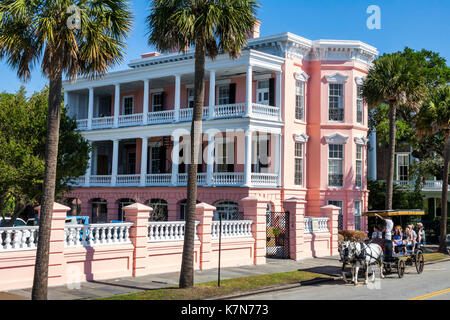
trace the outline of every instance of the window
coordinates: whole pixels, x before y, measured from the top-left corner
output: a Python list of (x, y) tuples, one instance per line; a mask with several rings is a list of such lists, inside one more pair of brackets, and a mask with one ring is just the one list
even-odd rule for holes
[(187, 90), (188, 104), (188, 108), (194, 108), (194, 89), (189, 89)]
[(331, 205), (336, 206), (340, 208), (338, 220), (338, 228), (339, 230), (343, 230), (344, 228), (343, 209), (343, 201), (337, 200), (328, 200), (328, 205)]
[(400, 181), (408, 181), (409, 159), (409, 154), (398, 154), (397, 157), (397, 180)]
[(363, 166), (363, 146), (361, 145), (357, 145), (356, 148), (356, 186), (357, 188), (361, 188), (362, 186), (362, 176), (363, 170), (362, 172)]
[[(187, 201), (186, 199), (181, 201), (179, 207), (180, 205), (180, 216), (179, 220), (181, 221), (185, 221), (186, 220), (187, 208)], [(201, 202), (197, 201), (195, 202), (198, 204)]]
[(153, 174), (157, 174), (161, 173), (161, 147), (150, 147), (150, 173)]
[(257, 94), (257, 103), (260, 104), (265, 105), (269, 105), (270, 101), (270, 81), (268, 80), (261, 80), (263, 81), (258, 81)]
[(330, 144), (329, 147), (329, 187), (343, 187), (343, 145)]
[(234, 172), (234, 142), (230, 141), (226, 138), (216, 139), (216, 172)]
[(136, 172), (136, 153), (134, 152), (128, 152), (127, 155), (127, 174), (135, 174)]
[(296, 142), (298, 143), (295, 143), (295, 185), (303, 186), (303, 145), (304, 144)]
[(152, 111), (152, 112), (156, 112), (163, 111), (163, 93), (159, 93), (157, 94), (153, 94)]
[(217, 221), (219, 220), (219, 215), (223, 216), (222, 217), (222, 220), (239, 220), (239, 207), (237, 203), (232, 201), (220, 201), (215, 204), (216, 210), (214, 213), (214, 220)]
[(355, 230), (363, 231), (362, 230), (362, 215), (361, 206), (362, 202), (360, 201), (355, 201)]
[(296, 80), (296, 119), (299, 120), (304, 120), (304, 90), (305, 86), (304, 82)]
[(153, 210), (150, 217), (149, 221), (162, 221), (160, 222), (168, 221), (168, 204), (165, 200), (161, 199), (151, 199), (148, 204)]
[(363, 86), (359, 85), (357, 87), (357, 123), (363, 124), (363, 104), (362, 91), (362, 87)]
[(225, 86), (220, 86), (218, 89), (218, 105), (225, 105), (230, 104), (230, 86), (228, 85), (223, 85)]
[(130, 115), (134, 113), (134, 99), (131, 95), (131, 97), (124, 97), (124, 101), (123, 106), (124, 104), (123, 114), (126, 115)]
[(119, 199), (118, 216), (118, 221), (125, 221), (125, 213), (123, 209), (125, 207), (129, 205), (131, 205), (135, 203), (136, 202), (132, 199), (121, 199), (120, 201)]
[(94, 199), (91, 204), (91, 223), (95, 224), (96, 223), (107, 223), (107, 216), (108, 210), (107, 205), (107, 201), (103, 199)]
[(270, 136), (266, 134), (258, 134), (252, 137), (252, 173), (268, 173), (269, 164), (271, 159), (270, 150)]
[(343, 84), (335, 84), (331, 83), (330, 85), (329, 83), (329, 120), (332, 121), (343, 121), (344, 119), (343, 93)]

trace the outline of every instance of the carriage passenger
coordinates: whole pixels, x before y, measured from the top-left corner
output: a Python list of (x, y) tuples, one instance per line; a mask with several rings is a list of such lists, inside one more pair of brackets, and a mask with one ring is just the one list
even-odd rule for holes
[(375, 216), (383, 220), (383, 228), (379, 231), (384, 231), (385, 237), (384, 245), (385, 247), (385, 257), (390, 258), (392, 255), (393, 242), (392, 241), (392, 231), (394, 224), (391, 218), (387, 217), (385, 218), (377, 214), (375, 214)]
[(411, 225), (409, 225), (405, 228), (405, 232), (404, 245), (408, 248), (405, 248), (405, 250), (407, 249), (411, 250), (412, 254), (414, 252), (415, 240), (412, 228), (411, 229)]
[(394, 230), (393, 243), (393, 247), (395, 253), (395, 248), (404, 244), (403, 237), (402, 227), (398, 225), (398, 227), (397, 225)]
[(372, 234), (372, 239), (382, 239), (382, 227), (377, 225), (376, 225), (373, 230), (374, 230)]
[(426, 244), (426, 240), (424, 227), (422, 223), (419, 223), (417, 224), (418, 228), (418, 235), (417, 242), (422, 245)]

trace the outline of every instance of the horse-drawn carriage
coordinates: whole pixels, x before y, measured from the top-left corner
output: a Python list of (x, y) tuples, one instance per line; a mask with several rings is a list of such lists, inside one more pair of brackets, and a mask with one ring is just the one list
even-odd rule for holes
[[(380, 271), (381, 278), (388, 274), (390, 274), (395, 270), (401, 279), (404, 275), (406, 267), (414, 265), (418, 274), (422, 273), (424, 269), (424, 260), (423, 249), (420, 244), (415, 243), (411, 246), (408, 244), (395, 246), (394, 251), (392, 248), (392, 241), (381, 239), (369, 239), (363, 243), (359, 242), (346, 241), (339, 246), (340, 255), (343, 263), (342, 274), (344, 281), (346, 281), (345, 270), (346, 263), (352, 264), (352, 279), (356, 285), (358, 282), (358, 273), (360, 266), (364, 266), (366, 277), (366, 285), (368, 282), (368, 277), (369, 267), (378, 264)], [(363, 216), (372, 217), (400, 217), (400, 225), (403, 216), (421, 216), (425, 215), (424, 211), (416, 210), (391, 210), (387, 211), (372, 211), (363, 213)], [(373, 282), (375, 279), (375, 270), (373, 270)]]

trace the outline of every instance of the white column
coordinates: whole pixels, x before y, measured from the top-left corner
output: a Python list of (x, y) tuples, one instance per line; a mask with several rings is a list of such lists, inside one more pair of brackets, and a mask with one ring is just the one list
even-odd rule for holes
[(376, 143), (376, 131), (372, 131), (370, 135), (369, 136), (370, 145), (369, 154), (369, 167), (368, 178), (371, 180), (377, 180), (377, 164)]
[(141, 163), (141, 186), (145, 186), (146, 185), (146, 181), (148, 162), (148, 137), (143, 137), (142, 140), (142, 144)]
[(276, 107), (280, 108), (279, 109), (279, 119), (281, 122), (282, 118), (282, 75), (281, 71), (276, 73)]
[(181, 75), (175, 75), (175, 101), (174, 105), (175, 113), (175, 121), (178, 121), (179, 119), (179, 113), (181, 102)]
[(252, 162), (252, 137), (253, 133), (250, 129), (246, 131), (245, 136), (245, 155), (244, 176), (245, 174), (244, 181), (244, 186), (249, 187), (251, 186)]
[(149, 106), (149, 94), (150, 80), (146, 79), (145, 81), (144, 79), (144, 89), (143, 108), (143, 124), (147, 124), (148, 120)]
[(214, 172), (214, 162), (215, 138), (215, 134), (211, 133), (210, 133), (208, 137), (207, 162), (207, 185), (212, 185), (213, 176)]
[(115, 84), (115, 91), (114, 110), (114, 127), (118, 127), (119, 125), (120, 105), (121, 107), (120, 98), (120, 84)]
[(92, 122), (94, 110), (94, 89), (95, 88), (91, 87), (89, 89), (89, 94), (88, 113), (88, 129), (92, 129)]
[(247, 69), (246, 84), (246, 96), (247, 110), (246, 114), (247, 118), (252, 116), (252, 111), (253, 95), (252, 91), (253, 83), (253, 69), (251, 65), (249, 65)]
[(115, 139), (114, 141), (113, 139), (113, 151), (112, 168), (112, 172), (111, 185), (114, 186), (116, 185), (117, 178), (118, 172), (118, 164), (119, 144), (119, 140)]
[(180, 137), (178, 136), (173, 136), (174, 140), (172, 156), (172, 180), (171, 178), (172, 185), (176, 186), (178, 183), (179, 164), (179, 160), (180, 144), (179, 146)]
[[(93, 159), (93, 151), (91, 148), (91, 151), (89, 153), (89, 158), (88, 165), (85, 176), (85, 186), (88, 187), (90, 186), (90, 179), (92, 167)], [(94, 147), (92, 143), (91, 144), (92, 148)]]
[(210, 73), (210, 78), (209, 97), (209, 119), (213, 119), (214, 117), (216, 94), (216, 83), (215, 85), (216, 79), (216, 74), (215, 70), (211, 70)]
[(277, 135), (276, 136), (277, 150), (276, 161), (275, 159), (276, 167), (276, 172), (278, 176), (277, 181), (277, 186), (280, 187), (281, 187), (282, 183), (282, 136), (283, 135), (279, 134)]

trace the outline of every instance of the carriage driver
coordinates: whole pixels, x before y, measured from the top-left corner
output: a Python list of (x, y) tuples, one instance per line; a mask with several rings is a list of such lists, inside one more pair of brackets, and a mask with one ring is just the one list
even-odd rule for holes
[(385, 249), (385, 256), (391, 258), (392, 256), (392, 249), (393, 245), (392, 238), (392, 230), (394, 226), (394, 224), (391, 218), (389, 217), (384, 218), (377, 214), (374, 215), (376, 216), (384, 221), (385, 229), (385, 239), (384, 243)]

